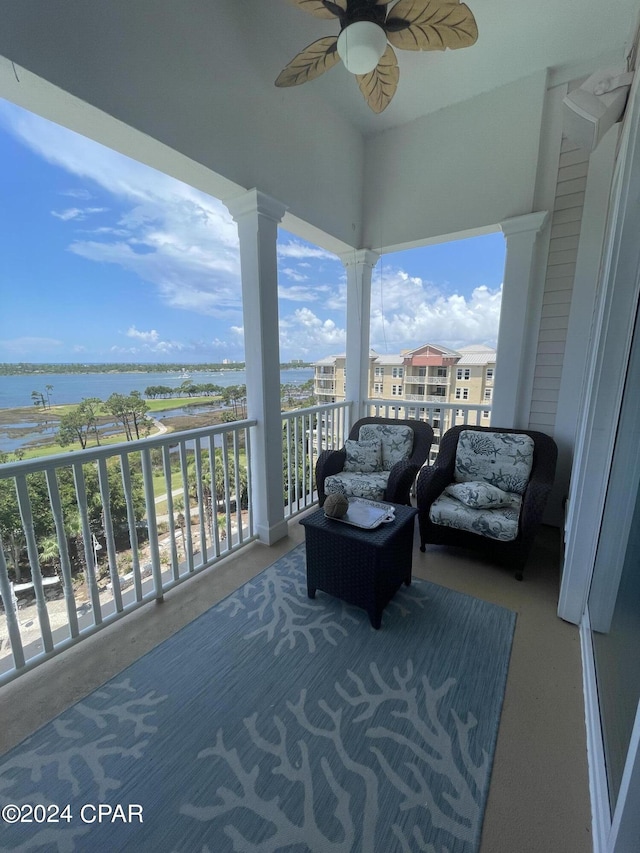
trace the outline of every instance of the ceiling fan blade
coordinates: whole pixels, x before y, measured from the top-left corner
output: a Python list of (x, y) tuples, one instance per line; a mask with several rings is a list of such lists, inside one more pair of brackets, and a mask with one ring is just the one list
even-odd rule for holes
[(337, 36), (328, 36), (315, 41), (294, 57), (283, 70), (275, 81), (276, 87), (288, 87), (302, 84), (319, 76), (337, 63), (340, 58), (337, 52)]
[(451, 0), (400, 0), (390, 12), (384, 25), (389, 42), (399, 49), (412, 50), (431, 50), (458, 49), (474, 44), (478, 36), (477, 24), (471, 11), (466, 4)]
[(390, 45), (387, 45), (385, 52), (375, 69), (366, 75), (356, 75), (359, 87), (369, 106), (374, 112), (379, 114), (388, 106), (396, 91), (399, 79), (399, 70), (395, 53)]
[(347, 7), (347, 0), (317, 0), (290, 0), (290, 2), (316, 17), (321, 18), (330, 19), (338, 16), (346, 11)]

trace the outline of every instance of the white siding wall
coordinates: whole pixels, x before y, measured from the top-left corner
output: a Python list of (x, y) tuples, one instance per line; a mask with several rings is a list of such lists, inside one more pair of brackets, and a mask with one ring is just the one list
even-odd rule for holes
[(563, 137), (559, 162), (543, 300), (536, 358), (536, 364), (529, 420), (529, 427), (552, 434), (556, 418), (578, 250), (579, 239), (585, 196), (589, 159), (590, 154)]

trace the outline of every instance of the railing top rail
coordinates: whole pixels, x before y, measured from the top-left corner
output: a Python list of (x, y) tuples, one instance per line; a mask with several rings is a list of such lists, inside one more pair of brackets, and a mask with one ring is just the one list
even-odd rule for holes
[(211, 435), (227, 433), (257, 425), (255, 418), (236, 421), (177, 432), (172, 432), (140, 439), (130, 442), (122, 442), (46, 456), (33, 459), (0, 464), (0, 479), (33, 473), (78, 463), (83, 464), (123, 453), (131, 453), (184, 441), (196, 440)]
[(283, 418), (293, 418), (301, 414), (312, 414), (317, 412), (330, 411), (340, 408), (348, 408), (351, 404), (344, 401), (339, 401), (341, 402), (322, 404), (312, 407), (308, 407), (290, 410), (281, 413)]
[(465, 403), (461, 401), (419, 400), (393, 398), (389, 399), (377, 398), (370, 398), (365, 401), (365, 405), (387, 406), (393, 406), (403, 408), (415, 408), (421, 405), (424, 407), (446, 409), (456, 409), (472, 411), (477, 410), (491, 410), (491, 403), (487, 401), (483, 401), (478, 403)]

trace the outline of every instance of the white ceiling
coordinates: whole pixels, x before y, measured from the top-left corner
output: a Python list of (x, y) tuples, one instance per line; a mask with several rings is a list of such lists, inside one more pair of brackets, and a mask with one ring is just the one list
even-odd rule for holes
[[(556, 78), (572, 79), (591, 70), (595, 63), (623, 60), (630, 47), (639, 7), (637, 0), (538, 0), (526, 3), (521, 0), (467, 0), (478, 24), (479, 36), (475, 45), (455, 51), (431, 52), (396, 51), (400, 69), (400, 83), (392, 102), (382, 114), (376, 116), (365, 104), (356, 82), (341, 63), (317, 79), (283, 92), (292, 100), (305, 96), (305, 89), (311, 89), (367, 134), (408, 122), (453, 103), (459, 102), (544, 69), (556, 70)], [(289, 0), (244, 0), (237, 6), (242, 6), (247, 36), (260, 42), (259, 52), (264, 75), (273, 79), (294, 55), (318, 37), (339, 33), (338, 21), (318, 19), (297, 7)]]
[[(319, 37), (339, 33), (339, 21), (314, 18), (290, 0), (109, 0), (3, 0), (0, 53), (83, 98), (83, 78), (101, 72), (112, 74), (114, 88), (122, 84), (124, 99), (134, 96), (126, 91), (126, 75), (138, 74), (137, 87), (156, 84), (207, 109), (212, 87), (226, 86), (232, 105), (234, 91), (261, 97), (294, 55)], [(393, 127), (549, 68), (560, 83), (601, 68), (603, 63), (622, 62), (631, 46), (640, 5), (635, 0), (467, 0), (480, 30), (476, 45), (455, 51), (433, 52), (397, 51), (401, 80), (392, 102), (380, 116), (368, 108), (352, 75), (340, 63), (319, 78), (292, 89), (276, 90), (295, 115), (305, 114), (296, 106), (319, 100), (366, 135)]]

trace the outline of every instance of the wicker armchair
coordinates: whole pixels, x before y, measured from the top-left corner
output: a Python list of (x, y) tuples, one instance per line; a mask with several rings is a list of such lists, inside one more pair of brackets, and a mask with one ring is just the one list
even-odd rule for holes
[[(376, 417), (367, 417), (357, 421), (350, 430), (349, 439), (355, 441), (359, 440), (361, 427), (369, 425), (409, 427), (413, 433), (413, 443), (409, 457), (393, 465), (383, 486), (384, 492), (377, 499), (410, 506), (410, 490), (421, 467), (428, 458), (433, 438), (433, 428), (425, 422), (416, 420), (401, 420)], [(324, 504), (326, 497), (325, 484), (326, 478), (343, 473), (346, 460), (346, 449), (326, 450), (321, 453), (316, 464), (316, 483), (320, 507)], [(356, 491), (351, 494), (362, 494)], [(368, 474), (362, 474), (363, 479)]]
[[(479, 550), (491, 558), (509, 565), (513, 568), (516, 579), (522, 580), (524, 567), (537, 531), (541, 523), (544, 509), (554, 479), (557, 456), (557, 447), (553, 439), (541, 432), (508, 428), (467, 426), (462, 425), (449, 429), (442, 438), (437, 459), (434, 465), (421, 471), (417, 483), (417, 501), (421, 544), (420, 550), (424, 552), (426, 543), (450, 545)], [(517, 536), (509, 541), (499, 540), (480, 533), (436, 523), (431, 518), (432, 505), (455, 480), (456, 458), (460, 433), (466, 429), (481, 433), (503, 433), (529, 436), (533, 441), (533, 460), (528, 482), (522, 495), (517, 524)]]

